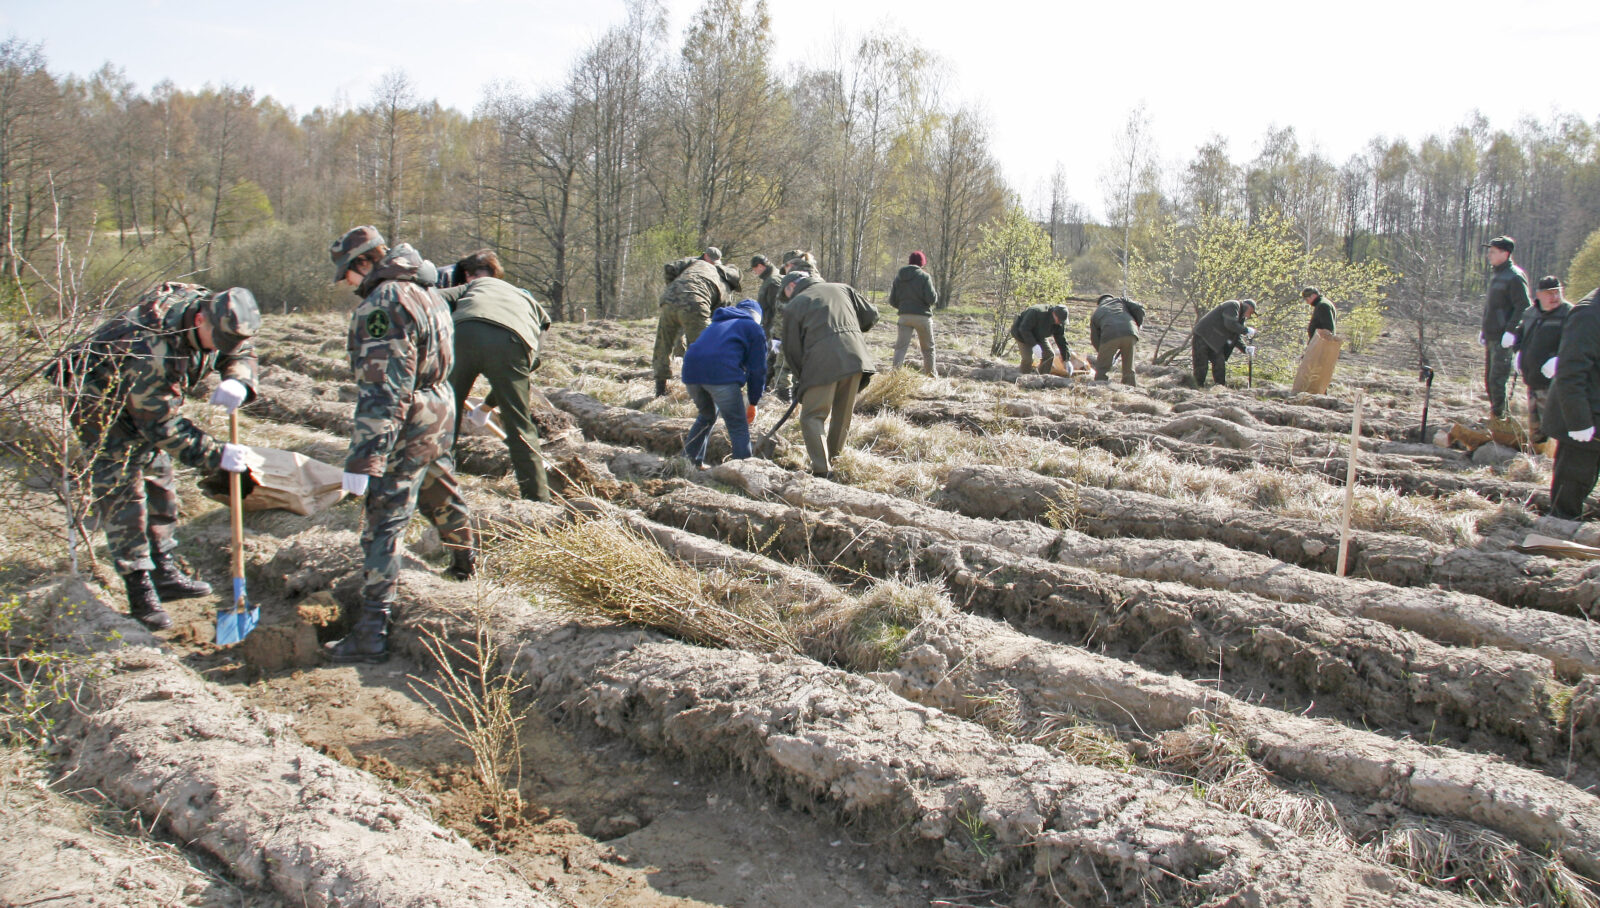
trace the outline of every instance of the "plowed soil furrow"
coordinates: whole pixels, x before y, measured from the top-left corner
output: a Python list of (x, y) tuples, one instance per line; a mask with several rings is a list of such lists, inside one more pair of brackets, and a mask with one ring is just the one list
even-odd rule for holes
[[(1348, 446), (1336, 440), (1288, 442), (1267, 437), (1241, 449), (1194, 443), (1158, 432), (1163, 424), (1140, 423), (1128, 416), (1102, 419), (1023, 401), (1011, 401), (996, 405), (940, 401), (920, 401), (902, 408), (901, 415), (916, 425), (956, 425), (969, 432), (986, 432), (1002, 425), (1038, 438), (1098, 448), (1122, 458), (1148, 448), (1162, 451), (1179, 460), (1240, 472), (1266, 467), (1319, 476), (1342, 485), (1347, 473)], [(1362, 455), (1358, 482), (1363, 485), (1391, 489), (1410, 495), (1444, 498), (1467, 490), (1493, 501), (1540, 501), (1548, 490), (1535, 484), (1419, 466), (1412, 458), (1368, 452)], [(1308, 446), (1317, 449), (1314, 457), (1305, 453)]]
[[(1012, 893), (1055, 892), (1068, 904), (1099, 905), (1149, 897), (1218, 898), (1267, 905), (1319, 905), (1353, 896), (1373, 905), (1459, 905), (1461, 899), (1414, 885), (1397, 872), (1300, 839), (1283, 829), (1195, 802), (1181, 790), (1141, 777), (1063, 762), (1030, 745), (1004, 744), (972, 724), (899, 698), (877, 683), (795, 656), (766, 656), (688, 646), (639, 631), (581, 626), (533, 609), (506, 593), (482, 592), (491, 598), (496, 630), (517, 653), (515, 669), (537, 687), (541, 697), (647, 748), (700, 764), (734, 770), (796, 802), (844, 816), (911, 860), (976, 879), (1004, 881)], [(468, 587), (408, 571), (403, 577), (401, 636), (420, 626), (438, 627), (483, 604)], [(351, 551), (353, 540), (320, 536), (279, 553), (299, 565)]]
[[(1016, 468), (974, 466), (952, 469), (944, 490), (943, 503), (970, 517), (1039, 521), (1058, 509), (1081, 530), (1097, 537), (1208, 540), (1316, 570), (1334, 572), (1339, 540), (1337, 525), (1188, 502), (1177, 502), (1146, 493), (1101, 489)], [(1570, 563), (1508, 551), (1492, 552), (1455, 548), (1420, 538), (1363, 531), (1351, 531), (1349, 573), (1394, 585), (1413, 587), (1432, 584), (1481, 597), (1510, 607), (1537, 608), (1583, 618), (1600, 598), (1600, 565)]]
[(686, 485), (640, 502), (650, 519), (728, 542), (883, 578), (909, 571), (944, 580), (959, 603), (1025, 624), (1040, 623), (1143, 664), (1178, 668), (1193, 675), (1224, 674), (1237, 684), (1278, 695), (1295, 708), (1327, 710), (1350, 721), (1365, 721), (1396, 734), (1417, 733), (1476, 743), (1545, 767), (1568, 751), (1560, 703), (1572, 689), (1555, 680), (1548, 660), (1524, 654), (1449, 648), (1375, 621), (1334, 615), (1316, 606), (1270, 602), (1254, 596), (1130, 579), (1025, 557), (989, 545), (952, 540), (912, 527), (890, 527), (878, 521), (754, 501)]
[[(1600, 798), (1533, 771), (1507, 765), (1493, 757), (1425, 746), (1290, 713), (1256, 706), (1184, 679), (1149, 672), (1125, 662), (1031, 637), (1002, 623), (967, 613), (925, 618), (910, 628), (898, 645), (893, 665), (872, 675), (903, 696), (960, 715), (970, 715), (1001, 691), (1018, 698), (1026, 719), (1061, 714), (1085, 716), (1148, 734), (1184, 727), (1200, 713), (1215, 717), (1248, 744), (1253, 757), (1288, 779), (1495, 829), (1538, 853), (1553, 845), (1569, 865), (1592, 878), (1600, 878)], [(793, 566), (622, 512), (616, 515), (687, 563), (754, 574), (783, 588), (786, 599), (814, 600), (811, 610), (839, 608), (841, 595), (823, 579)], [(839, 659), (838, 652), (817, 652), (818, 658)]]
[(301, 745), (283, 720), (250, 710), (155, 647), (155, 641), (138, 625), (112, 612), (92, 589), (71, 581), (61, 589), (39, 594), (77, 607), (57, 611), (89, 625), (81, 639), (97, 641), (101, 651), (72, 673), (82, 687), (81, 705), (62, 704), (63, 740), (68, 746), (64, 771), (79, 786), (92, 787), (126, 809), (138, 811), (193, 847), (214, 856), (247, 884), (273, 888), (296, 905), (521, 906), (544, 908), (557, 904), (530, 889), (525, 881), (434, 823), (426, 814), (363, 774)]
[(1194, 587), (1245, 592), (1278, 601), (1316, 604), (1334, 613), (1375, 619), (1457, 647), (1486, 645), (1544, 656), (1570, 681), (1586, 673), (1600, 673), (1600, 629), (1589, 623), (1544, 611), (1511, 609), (1474, 596), (1432, 588), (1397, 587), (1356, 577), (1339, 578), (1207, 541), (1118, 539), (1104, 540), (1071, 530), (1050, 528), (1033, 522), (980, 520), (786, 470), (755, 459), (726, 462), (711, 471), (711, 477), (756, 498), (774, 499), (814, 511), (833, 509), (893, 525), (916, 527), (959, 540), (983, 542), (1031, 557), (1139, 579), (1180, 582)]

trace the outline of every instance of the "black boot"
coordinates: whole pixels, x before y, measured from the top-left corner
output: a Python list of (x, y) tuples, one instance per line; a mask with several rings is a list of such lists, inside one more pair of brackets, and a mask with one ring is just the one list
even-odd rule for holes
[(185, 575), (170, 553), (158, 553), (155, 557), (155, 570), (151, 573), (150, 578), (158, 595), (164, 600), (168, 601), (209, 596), (212, 592), (211, 584)]
[(388, 660), (387, 637), (389, 610), (386, 605), (363, 604), (354, 624), (349, 633), (343, 639), (327, 644), (325, 650), (331, 662), (344, 664), (355, 663), (379, 663)]
[(657, 379), (655, 382), (655, 387), (654, 396), (657, 397), (667, 396), (666, 379)]
[(463, 581), (475, 575), (476, 571), (476, 549), (470, 548), (453, 548), (451, 564), (444, 574), (451, 580)]
[(172, 620), (162, 607), (159, 596), (148, 571), (135, 571), (123, 575), (128, 597), (130, 616), (139, 621), (152, 630), (162, 630), (171, 626)]

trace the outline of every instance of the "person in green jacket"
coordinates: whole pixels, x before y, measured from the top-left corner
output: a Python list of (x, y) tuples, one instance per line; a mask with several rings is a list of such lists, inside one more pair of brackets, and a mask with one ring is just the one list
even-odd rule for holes
[(1336, 314), (1334, 306), (1323, 299), (1320, 291), (1315, 287), (1307, 286), (1302, 291), (1302, 300), (1312, 307), (1312, 314), (1308, 326), (1308, 341), (1315, 339), (1318, 330), (1325, 329), (1331, 334), (1336, 334)]
[[(495, 252), (483, 248), (458, 260), (454, 270), (466, 283), (438, 291), (452, 309), (455, 326), (455, 361), (450, 377), (456, 401), (456, 438), (463, 416), (480, 426), (487, 422), (489, 411), (498, 408), (519, 490), (524, 499), (546, 502), (550, 500), (546, 471), (539, 450), (539, 435), (529, 413), (533, 371), (538, 367), (541, 336), (549, 328), (550, 318), (541, 305), (527, 292), (504, 280), (504, 271)], [(467, 414), (465, 403), (479, 374), (488, 379), (491, 389), (481, 409)]]
[(898, 332), (891, 369), (898, 369), (904, 360), (912, 334), (916, 335), (921, 350), (923, 374), (932, 378), (936, 375), (933, 338), (931, 328), (931, 313), (937, 305), (939, 298), (931, 277), (925, 270), (926, 256), (921, 250), (910, 253), (908, 264), (900, 269), (892, 285), (888, 299), (889, 305), (898, 312)]
[(788, 300), (784, 314), (784, 356), (795, 377), (795, 393), (800, 402), (800, 422), (813, 474), (830, 478), (832, 462), (845, 447), (857, 393), (876, 368), (862, 335), (875, 324), (879, 313), (855, 288), (843, 283), (827, 283), (808, 271), (793, 270), (784, 278), (783, 291)]
[(1068, 318), (1068, 309), (1063, 305), (1038, 304), (1025, 309), (1016, 316), (1011, 327), (1011, 334), (1018, 344), (1021, 356), (1020, 371), (1025, 375), (1034, 371), (1033, 360), (1033, 351), (1036, 346), (1042, 351), (1037, 373), (1050, 374), (1052, 360), (1047, 343), (1053, 339), (1060, 353), (1062, 363), (1070, 370), (1069, 349), (1064, 336), (1064, 325)]
[(1096, 352), (1095, 381), (1107, 381), (1113, 361), (1121, 360), (1121, 383), (1131, 386), (1136, 384), (1133, 360), (1133, 353), (1146, 312), (1143, 305), (1133, 300), (1104, 294), (1099, 297), (1096, 308), (1090, 319), (1090, 345)]
[(1256, 334), (1256, 329), (1244, 323), (1257, 312), (1256, 302), (1250, 299), (1224, 301), (1197, 321), (1192, 338), (1192, 363), (1196, 388), (1204, 388), (1208, 367), (1217, 386), (1226, 386), (1226, 362), (1236, 348), (1251, 357), (1255, 354), (1255, 346), (1246, 342)]

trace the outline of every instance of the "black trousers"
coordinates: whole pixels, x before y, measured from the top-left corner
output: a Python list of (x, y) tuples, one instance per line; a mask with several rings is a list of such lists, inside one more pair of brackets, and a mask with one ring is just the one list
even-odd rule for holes
[(1563, 438), (1558, 441), (1552, 476), (1550, 516), (1571, 520), (1580, 519), (1584, 513), (1585, 503), (1600, 477), (1600, 442), (1582, 443)]
[(1197, 388), (1204, 387), (1208, 365), (1214, 381), (1218, 386), (1226, 386), (1226, 362), (1233, 347), (1226, 347), (1220, 351), (1212, 349), (1208, 344), (1197, 339), (1192, 345), (1194, 379)]

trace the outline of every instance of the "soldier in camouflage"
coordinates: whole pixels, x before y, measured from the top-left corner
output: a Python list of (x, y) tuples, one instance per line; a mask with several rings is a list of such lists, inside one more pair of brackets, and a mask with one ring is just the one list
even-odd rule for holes
[(475, 551), (469, 511), (457, 485), (452, 455), (456, 417), (454, 392), (448, 380), (454, 361), (454, 326), (449, 307), (417, 276), (423, 259), (406, 243), (388, 250), (376, 228), (362, 225), (335, 240), (330, 249), (338, 280), (355, 287), (361, 301), (352, 314), (347, 346), (358, 389), (353, 432), (344, 469), (344, 489), (354, 495), (365, 495), (366, 525), (362, 535), (364, 576), (360, 611), (348, 636), (328, 646), (334, 662), (380, 662), (387, 658), (387, 629), (401, 566), (400, 539), (413, 513), (419, 509), (437, 528), (453, 559), (448, 575), (463, 580), (475, 571)]
[(732, 294), (740, 288), (740, 275), (736, 268), (721, 264), (721, 250), (709, 246), (699, 258), (681, 259), (664, 265), (668, 285), (661, 295), (657, 331), (652, 360), (656, 397), (665, 396), (673, 350), (681, 338), (690, 345), (709, 324), (712, 310), (734, 302)]
[(155, 630), (172, 624), (161, 602), (210, 594), (210, 585), (185, 575), (173, 559), (178, 505), (173, 459), (211, 474), (226, 469), (241, 473), (246, 492), (255, 487), (247, 468), (252, 456), (246, 447), (219, 443), (179, 412), (185, 393), (212, 371), (224, 377), (209, 401), (230, 412), (255, 395), (257, 360), (251, 338), (260, 330), (260, 312), (250, 291), (238, 287), (216, 294), (196, 284), (164, 283), (140, 296), (134, 307), (98, 327), (90, 336), (67, 350), (47, 372), (68, 395), (69, 416), (80, 440), (92, 459), (90, 476), (96, 515), (107, 536), (109, 550), (126, 585), (131, 615)]
[[(770, 319), (771, 325), (767, 332), (770, 354), (768, 365), (767, 390), (784, 402), (791, 402), (794, 377), (782, 352), (783, 325), (784, 321), (783, 313), (788, 301), (781, 292), (782, 278), (794, 270), (817, 274), (814, 255), (803, 250), (795, 249), (783, 254), (777, 275), (766, 274), (758, 299), (765, 317)], [(773, 300), (769, 309), (767, 299), (768, 284), (772, 285)]]

